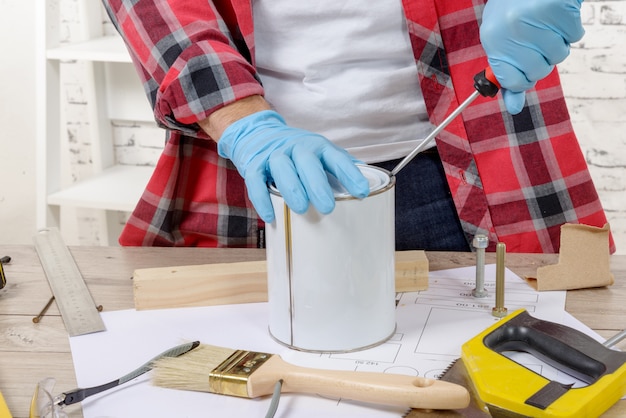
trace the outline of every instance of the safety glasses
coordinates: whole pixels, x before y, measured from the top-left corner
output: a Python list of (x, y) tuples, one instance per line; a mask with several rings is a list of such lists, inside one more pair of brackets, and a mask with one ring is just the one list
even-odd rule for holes
[(31, 402), (29, 416), (31, 418), (68, 418), (68, 416), (59, 404), (62, 398), (58, 396), (56, 397), (52, 396), (54, 386), (56, 382), (54, 378), (46, 378), (39, 382), (36, 387)]

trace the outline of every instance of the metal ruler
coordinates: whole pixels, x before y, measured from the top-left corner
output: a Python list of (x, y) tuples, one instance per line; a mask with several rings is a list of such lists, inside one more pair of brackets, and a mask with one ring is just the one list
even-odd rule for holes
[(65, 325), (70, 336), (76, 336), (105, 330), (104, 324), (93, 299), (79, 270), (68, 248), (64, 243), (58, 228), (45, 228), (34, 236), (35, 247)]

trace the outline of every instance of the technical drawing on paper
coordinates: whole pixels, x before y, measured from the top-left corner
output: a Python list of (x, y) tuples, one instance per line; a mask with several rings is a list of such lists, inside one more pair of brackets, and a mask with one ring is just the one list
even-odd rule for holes
[[(472, 290), (475, 286), (475, 267), (429, 272), (429, 288), (424, 291), (399, 294), (397, 300), (397, 330), (395, 335), (385, 343), (371, 349), (349, 353), (316, 355), (308, 353), (294, 352), (281, 353), (286, 360), (312, 367), (408, 374), (436, 379), (460, 354), (461, 345), (499, 320), (490, 314), (495, 302), (495, 265), (486, 265), (485, 270), (485, 287), (489, 293), (488, 297), (480, 298), (472, 297)], [(505, 268), (505, 305), (510, 312), (524, 307), (532, 315), (548, 320), (559, 321), (564, 312), (565, 292), (537, 292), (522, 279), (509, 270)], [(554, 378), (542, 363), (529, 355), (524, 365), (547, 377)]]

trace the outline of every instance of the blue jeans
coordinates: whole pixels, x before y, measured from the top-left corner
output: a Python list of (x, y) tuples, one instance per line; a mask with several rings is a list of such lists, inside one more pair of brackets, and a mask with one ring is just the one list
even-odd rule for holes
[[(462, 229), (451, 195), (440, 158), (434, 147), (419, 154), (397, 174), (395, 192), (395, 220), (396, 250), (412, 250), (417, 249), (435, 251), (471, 251), (469, 241)], [(401, 160), (393, 160), (380, 163), (371, 164), (391, 171)]]

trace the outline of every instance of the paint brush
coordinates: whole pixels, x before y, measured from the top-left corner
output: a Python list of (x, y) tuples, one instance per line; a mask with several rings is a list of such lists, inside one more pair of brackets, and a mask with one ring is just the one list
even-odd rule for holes
[(153, 383), (158, 386), (170, 388), (213, 393), (249, 398), (255, 398), (272, 394), (277, 381), (282, 380), (282, 392), (307, 393), (336, 398), (340, 398), (371, 403), (427, 409), (455, 409), (467, 407), (469, 400), (469, 393), (461, 386), (448, 382), (420, 377), (394, 374), (316, 369), (297, 366), (285, 362), (279, 355), (218, 347), (202, 343), (198, 348), (177, 358), (163, 358), (153, 363)]

